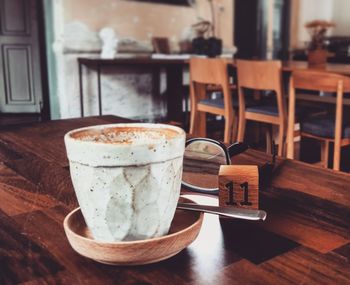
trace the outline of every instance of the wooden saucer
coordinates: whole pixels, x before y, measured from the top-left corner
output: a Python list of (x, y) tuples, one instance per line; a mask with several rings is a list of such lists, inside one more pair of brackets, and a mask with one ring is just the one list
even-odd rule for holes
[(116, 265), (139, 265), (157, 262), (171, 257), (177, 254), (195, 240), (199, 233), (203, 219), (203, 213), (188, 211), (177, 209), (168, 235), (156, 238), (144, 240), (107, 243), (97, 241), (93, 239), (89, 230), (86, 225), (79, 207), (68, 214), (63, 223), (66, 235), (70, 244), (75, 251), (81, 255), (101, 263)]

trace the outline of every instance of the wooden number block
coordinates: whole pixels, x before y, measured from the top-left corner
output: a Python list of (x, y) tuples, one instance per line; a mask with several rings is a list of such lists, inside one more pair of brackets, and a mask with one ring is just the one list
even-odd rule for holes
[(259, 178), (258, 167), (255, 165), (221, 165), (219, 173), (219, 205), (224, 207), (231, 206), (248, 208), (255, 209), (259, 209)]

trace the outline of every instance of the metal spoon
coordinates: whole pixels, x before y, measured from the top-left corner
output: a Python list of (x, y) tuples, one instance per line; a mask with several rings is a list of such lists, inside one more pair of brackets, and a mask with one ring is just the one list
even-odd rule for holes
[(211, 206), (207, 205), (202, 205), (191, 203), (178, 203), (177, 208), (185, 210), (195, 211), (199, 211), (212, 214), (217, 214), (222, 216), (241, 219), (258, 221), (259, 220), (265, 220), (267, 215), (266, 211), (260, 210), (256, 210), (240, 208), (228, 207)]

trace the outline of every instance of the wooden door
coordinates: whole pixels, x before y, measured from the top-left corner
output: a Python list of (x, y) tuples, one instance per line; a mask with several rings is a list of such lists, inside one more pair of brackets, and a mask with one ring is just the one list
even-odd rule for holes
[(38, 21), (39, 0), (0, 0), (0, 113), (40, 113), (42, 108), (42, 89), (41, 68)]

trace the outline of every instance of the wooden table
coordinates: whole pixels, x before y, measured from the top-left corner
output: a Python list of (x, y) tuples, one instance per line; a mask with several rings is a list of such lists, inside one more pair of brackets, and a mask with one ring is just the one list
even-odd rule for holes
[[(131, 267), (115, 267), (97, 263), (75, 253), (67, 241), (62, 224), (64, 218), (77, 204), (70, 178), (63, 140), (63, 136), (68, 130), (89, 125), (126, 121), (117, 117), (105, 116), (47, 122), (4, 129), (0, 132), (0, 234), (0, 284), (14, 284), (22, 282), (28, 284), (296, 284), (350, 284), (350, 190), (350, 175), (314, 167), (295, 161), (280, 159), (270, 188), (261, 192), (261, 208), (267, 210), (268, 219), (261, 223), (232, 220), (219, 220), (218, 216), (206, 215), (199, 237), (186, 249), (174, 257), (155, 264)], [(268, 158), (265, 154), (251, 150), (234, 159), (234, 164), (263, 164)]]
[[(153, 58), (150, 56), (135, 56), (123, 58), (123, 57), (112, 59), (90, 58), (78, 57), (79, 79), (81, 116), (84, 117), (84, 106), (83, 67), (96, 70), (97, 76), (97, 93), (98, 99), (99, 115), (102, 115), (102, 97), (101, 76), (101, 72), (104, 67), (133, 66), (138, 67), (143, 66), (147, 66), (151, 68), (165, 68), (166, 72), (167, 86), (167, 119), (180, 122), (184, 119), (182, 118), (183, 80), (183, 70), (189, 63), (189, 59), (181, 59)], [(301, 61), (283, 61), (283, 72), (289, 73), (295, 69), (309, 69), (307, 62)], [(324, 70), (331, 72), (340, 73), (346, 75), (350, 75), (350, 65), (346, 64), (336, 64), (330, 63), (325, 66)], [(229, 62), (235, 67), (235, 60), (231, 59), (225, 59)], [(155, 85), (159, 85), (158, 81), (153, 84)]]
[[(137, 67), (146, 66), (151, 69), (156, 69), (154, 79), (157, 79), (154, 85), (159, 85), (159, 69), (164, 68), (166, 72), (166, 80), (167, 88), (166, 92), (167, 100), (167, 114), (168, 120), (178, 121), (181, 122), (183, 118), (182, 117), (183, 77), (183, 68), (188, 65), (188, 61), (181, 59), (154, 59), (149, 56), (140, 56), (138, 57), (107, 59), (93, 58), (78, 58), (79, 77), (80, 99), (81, 117), (84, 117), (84, 105), (83, 78), (82, 74), (83, 70), (83, 66), (90, 69), (95, 69), (97, 73), (97, 91), (99, 111), (99, 115), (102, 115), (102, 99), (101, 76), (102, 68), (107, 67), (133, 66)], [(158, 90), (159, 86), (155, 86), (155, 89)]]
[(306, 61), (285, 61), (281, 63), (283, 64), (282, 68), (284, 72), (292, 71), (296, 69), (310, 69), (323, 70), (329, 72), (337, 73), (345, 75), (350, 75), (350, 64), (327, 63), (324, 67), (320, 68), (316, 68), (310, 67)]
[[(308, 63), (304, 61), (283, 61), (282, 64), (282, 68), (285, 74), (289, 74), (295, 70), (300, 69), (305, 70), (303, 69), (322, 71), (340, 74), (350, 76), (350, 64), (345, 64), (327, 63), (324, 67), (318, 68), (309, 67)], [(336, 97), (332, 96), (318, 96), (307, 94), (302, 93), (298, 93), (295, 97), (299, 100), (304, 100), (317, 102), (322, 103), (327, 103), (336, 104)], [(343, 105), (350, 106), (350, 98), (343, 98)], [(287, 81), (284, 83), (288, 83), (288, 79)], [(288, 94), (286, 96), (288, 99)]]

